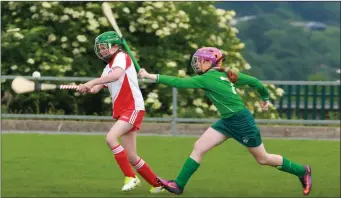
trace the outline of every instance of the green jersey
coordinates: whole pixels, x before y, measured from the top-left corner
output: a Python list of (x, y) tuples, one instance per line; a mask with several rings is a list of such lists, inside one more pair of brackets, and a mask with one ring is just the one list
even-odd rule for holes
[(182, 78), (175, 77), (163, 75), (157, 75), (157, 83), (165, 84), (172, 87), (181, 88), (200, 88), (204, 90), (206, 95), (209, 99), (216, 107), (220, 113), (221, 117), (226, 118), (230, 117), (234, 114), (246, 108), (242, 99), (237, 93), (235, 88), (244, 85), (248, 85), (256, 89), (259, 94), (263, 100), (269, 100), (269, 94), (267, 90), (264, 86), (258, 79), (248, 75), (238, 72), (238, 80), (235, 84), (231, 82), (227, 77), (225, 72), (221, 72), (213, 69), (205, 73), (204, 74), (192, 77)]

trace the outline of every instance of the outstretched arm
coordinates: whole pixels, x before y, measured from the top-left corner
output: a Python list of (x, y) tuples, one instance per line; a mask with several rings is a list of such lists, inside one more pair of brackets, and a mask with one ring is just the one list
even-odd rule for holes
[(236, 87), (242, 86), (244, 85), (248, 85), (256, 90), (260, 95), (263, 101), (265, 101), (269, 100), (269, 95), (268, 91), (265, 87), (261, 82), (260, 80), (254, 77), (244, 74), (240, 72), (238, 74), (238, 79), (236, 83), (235, 82)]
[(236, 81), (234, 82), (236, 86), (236, 87), (246, 85), (248, 85), (256, 90), (260, 95), (263, 101), (262, 105), (262, 109), (264, 110), (268, 110), (268, 106), (270, 105), (269, 99), (269, 95), (268, 91), (265, 87), (261, 82), (260, 80), (256, 78), (239, 72), (238, 74), (231, 75), (230, 73), (230, 76), (234, 76)]
[(199, 76), (195, 77), (191, 77), (181, 78), (171, 76), (163, 75), (159, 75), (158, 73), (158, 77), (156, 82), (158, 83), (165, 84), (172, 87), (179, 88), (204, 88), (203, 84)]
[(165, 84), (171, 87), (182, 88), (204, 88), (204, 82), (200, 76), (193, 77), (181, 78), (171, 76), (156, 74), (149, 74), (145, 69), (141, 69), (139, 73), (139, 75), (141, 78), (145, 78), (153, 80), (157, 82), (158, 83)]

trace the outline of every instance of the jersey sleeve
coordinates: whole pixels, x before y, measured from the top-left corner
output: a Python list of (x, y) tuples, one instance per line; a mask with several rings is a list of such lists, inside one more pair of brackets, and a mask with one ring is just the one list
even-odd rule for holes
[(127, 61), (126, 54), (122, 52), (119, 52), (113, 60), (113, 61), (108, 64), (110, 64), (110, 68), (119, 67), (123, 69), (124, 70), (128, 69), (127, 68)]
[[(106, 75), (105, 70), (104, 68), (103, 71), (101, 75), (101, 77), (105, 76)], [(106, 88), (108, 88), (108, 87), (106, 83), (102, 85), (105, 87)]]
[(256, 90), (260, 95), (263, 101), (268, 100), (269, 100), (269, 95), (268, 91), (265, 87), (261, 82), (260, 80), (254, 77), (244, 74), (240, 72), (238, 74), (238, 80), (235, 84), (236, 87), (239, 87), (244, 85), (248, 85), (251, 87), (256, 89)]
[(156, 82), (158, 83), (165, 84), (171, 87), (180, 88), (205, 88), (205, 84), (203, 80), (202, 76), (188, 77), (184, 78), (180, 78), (171, 76), (163, 75), (158, 74)]

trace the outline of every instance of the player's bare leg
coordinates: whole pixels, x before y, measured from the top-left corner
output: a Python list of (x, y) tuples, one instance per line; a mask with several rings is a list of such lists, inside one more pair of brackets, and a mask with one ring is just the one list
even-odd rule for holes
[(287, 159), (279, 155), (275, 154), (271, 154), (267, 153), (265, 149), (263, 144), (259, 145), (261, 146), (255, 147), (249, 147), (248, 149), (249, 151), (254, 157), (260, 165), (266, 165), (273, 166), (277, 168), (282, 171), (298, 176), (303, 188), (303, 194), (307, 196), (310, 192), (312, 187), (311, 168), (311, 167), (307, 165), (303, 166), (290, 161)]
[(165, 180), (158, 177), (158, 182), (168, 191), (174, 194), (178, 195), (182, 194), (185, 186), (191, 177), (198, 168), (200, 164), (199, 164), (206, 152), (225, 141), (228, 137), (210, 127), (205, 132), (196, 142), (194, 146), (193, 150), (190, 156), (186, 161), (183, 167), (176, 180)]
[(145, 161), (137, 155), (136, 148), (136, 141), (137, 133), (138, 132), (134, 131), (133, 132), (129, 132), (125, 134), (121, 137), (121, 142), (126, 151), (128, 158), (128, 159), (130, 163), (137, 171), (152, 187), (150, 190), (150, 193), (157, 193), (162, 192), (165, 190), (157, 183), (156, 179), (157, 177), (156, 175)]
[(191, 153), (190, 157), (199, 163), (202, 159), (205, 153), (212, 149), (214, 147), (219, 145), (229, 138), (216, 130), (210, 127), (209, 127), (199, 139), (195, 142), (192, 153)]
[(113, 153), (117, 162), (125, 177), (124, 186), (122, 187), (122, 191), (129, 191), (133, 189), (139, 185), (140, 181), (136, 176), (131, 166), (130, 165), (126, 151), (119, 143), (118, 138), (122, 136), (132, 129), (134, 127), (128, 123), (124, 121), (118, 120), (110, 130), (106, 137), (106, 142)]
[(130, 132), (121, 136), (120, 141), (121, 139), (121, 144), (122, 144), (126, 151), (126, 153), (128, 157), (129, 162), (132, 164), (136, 163), (140, 158), (139, 157), (137, 154), (136, 147), (136, 141), (137, 133), (135, 132)]
[(249, 151), (260, 165), (281, 166), (279, 165), (282, 165), (283, 159), (283, 157), (279, 155), (275, 154), (271, 154), (267, 153), (264, 147), (263, 143), (257, 147), (249, 147), (248, 149)]

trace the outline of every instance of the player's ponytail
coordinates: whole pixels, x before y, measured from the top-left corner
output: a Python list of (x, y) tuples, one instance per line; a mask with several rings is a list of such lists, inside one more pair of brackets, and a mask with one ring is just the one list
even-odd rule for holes
[(226, 67), (225, 71), (227, 78), (231, 81), (229, 82), (236, 83), (238, 80), (238, 74), (237, 72), (233, 72), (233, 71), (227, 68)]

